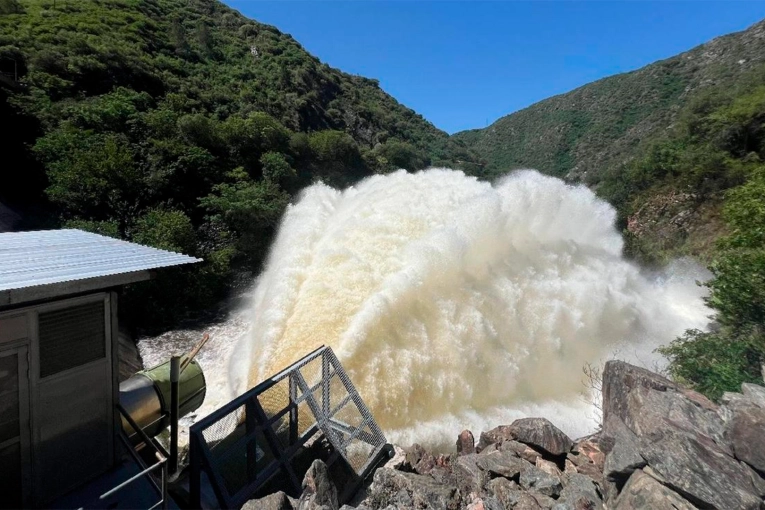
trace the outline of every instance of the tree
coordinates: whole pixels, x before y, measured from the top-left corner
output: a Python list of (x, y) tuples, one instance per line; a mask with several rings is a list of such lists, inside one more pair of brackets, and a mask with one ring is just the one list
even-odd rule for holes
[(429, 163), (428, 159), (419, 152), (411, 144), (397, 140), (391, 138), (375, 150), (387, 163), (387, 170), (390, 171), (400, 169), (405, 169), (409, 171), (419, 170), (427, 167)]
[(312, 169), (314, 174), (332, 185), (343, 186), (370, 173), (364, 162), (357, 144), (347, 133), (333, 130), (313, 132), (309, 136), (309, 144), (313, 161)]
[(270, 233), (277, 224), (289, 202), (289, 195), (280, 188), (278, 184), (270, 180), (253, 181), (241, 166), (228, 174), (229, 181), (214, 186), (213, 193), (200, 200), (201, 205), (213, 213), (213, 217), (222, 221), (239, 234), (238, 245), (240, 250), (255, 260), (259, 260), (265, 253), (270, 237)]
[(276, 152), (267, 152), (259, 159), (262, 166), (263, 179), (278, 183), (287, 183), (293, 180), (296, 176), (296, 172), (290, 165), (283, 154)]
[(157, 248), (185, 254), (195, 254), (197, 247), (197, 241), (195, 231), (190, 218), (180, 211), (172, 210), (152, 209), (141, 216), (136, 222), (131, 232), (132, 240), (137, 243)]
[(21, 14), (25, 12), (18, 0), (0, 0), (0, 15), (13, 14)]
[(36, 151), (45, 164), (50, 182), (46, 192), (50, 199), (59, 204), (71, 215), (91, 219), (116, 219), (123, 233), (150, 195), (150, 190), (146, 185), (143, 174), (135, 162), (129, 141), (124, 135), (114, 134), (96, 135), (88, 131), (64, 128), (40, 139), (35, 146)]
[(170, 31), (170, 39), (177, 55), (186, 56), (189, 51), (185, 28), (181, 20), (177, 18), (172, 21)]

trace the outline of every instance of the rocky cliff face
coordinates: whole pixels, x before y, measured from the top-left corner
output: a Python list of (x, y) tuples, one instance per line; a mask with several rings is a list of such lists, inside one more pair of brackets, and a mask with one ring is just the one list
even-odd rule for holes
[[(478, 510), (524, 509), (583, 510), (608, 509), (765, 509), (765, 387), (744, 383), (740, 393), (726, 393), (719, 406), (701, 395), (649, 371), (614, 360), (606, 365), (603, 376), (603, 426), (601, 432), (574, 442), (544, 418), (528, 418), (481, 433), (477, 445), (471, 432), (465, 430), (457, 437), (457, 454), (437, 455), (417, 445), (397, 450), (397, 455), (376, 472), (363, 500), (356, 506), (343, 505), (342, 510), (461, 509)], [(247, 508), (290, 510), (338, 510), (337, 494), (321, 461), (316, 461), (305, 477), (303, 494), (298, 501), (281, 493), (248, 503)]]

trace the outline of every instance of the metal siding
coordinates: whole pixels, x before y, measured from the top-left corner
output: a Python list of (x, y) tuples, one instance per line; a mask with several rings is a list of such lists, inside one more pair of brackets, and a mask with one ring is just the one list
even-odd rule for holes
[(105, 334), (101, 336), (105, 349), (105, 357), (49, 376), (43, 379), (39, 377), (40, 369), (39, 320), (33, 321), (32, 381), (34, 392), (32, 411), (32, 443), (35, 463), (34, 492), (35, 504), (43, 507), (49, 502), (110, 468), (113, 462), (113, 392), (111, 315), (108, 294), (100, 293), (94, 295), (71, 299), (31, 308), (37, 318), (54, 311), (64, 311), (80, 305), (96, 303), (101, 304), (102, 322)]
[(28, 319), (26, 314), (22, 314), (5, 318), (0, 318), (0, 343), (9, 343), (14, 341), (23, 339), (28, 337), (27, 324)]
[(40, 377), (42, 378), (106, 357), (106, 347), (105, 343), (106, 329), (104, 311), (104, 300), (92, 303), (87, 303), (63, 309), (51, 311), (39, 314), (39, 335)]
[(4, 291), (101, 277), (198, 262), (200, 259), (74, 229), (44, 231), (0, 233), (0, 291)]

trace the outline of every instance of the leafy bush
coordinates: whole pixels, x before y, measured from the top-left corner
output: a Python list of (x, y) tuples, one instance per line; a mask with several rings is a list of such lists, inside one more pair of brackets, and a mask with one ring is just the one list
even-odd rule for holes
[(137, 243), (165, 250), (192, 255), (197, 252), (197, 241), (195, 231), (191, 221), (183, 212), (175, 210), (168, 210), (154, 209), (148, 211), (137, 220), (131, 232), (132, 240)]
[(708, 333), (692, 330), (658, 351), (669, 358), (669, 372), (678, 381), (689, 385), (713, 400), (718, 400), (725, 391), (740, 391), (741, 384), (745, 382), (763, 384), (759, 366), (765, 359), (765, 335), (756, 330), (734, 333), (727, 331)]
[(711, 268), (714, 277), (706, 284), (711, 291), (706, 303), (716, 311), (715, 319), (721, 326), (718, 332), (706, 333), (694, 330), (659, 351), (670, 359), (670, 373), (713, 399), (719, 398), (724, 391), (737, 391), (742, 382), (761, 382), (760, 368), (765, 359), (765, 265), (765, 171), (758, 169), (747, 183), (728, 192), (723, 213), (732, 233), (720, 240), (718, 254)]

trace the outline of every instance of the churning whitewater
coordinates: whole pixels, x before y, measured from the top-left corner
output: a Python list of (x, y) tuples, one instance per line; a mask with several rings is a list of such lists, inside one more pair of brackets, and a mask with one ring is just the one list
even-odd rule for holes
[(472, 427), (476, 432), (526, 414), (544, 415), (574, 436), (592, 430), (595, 417), (583, 383), (582, 366), (614, 356), (647, 365), (660, 362), (652, 350), (691, 327), (704, 328), (708, 313), (695, 279), (704, 277), (689, 264), (678, 264), (665, 275), (647, 276), (622, 257), (623, 240), (615, 227), (615, 210), (583, 186), (573, 186), (530, 170), (516, 172), (492, 184), (449, 169), (432, 169), (413, 174), (404, 171), (374, 176), (342, 191), (318, 183), (306, 189), (284, 216), (268, 262), (254, 289), (251, 330), (232, 351), (230, 384), (238, 394), (323, 344), (332, 346), (388, 438), (398, 442), (447, 443), (461, 428)]

